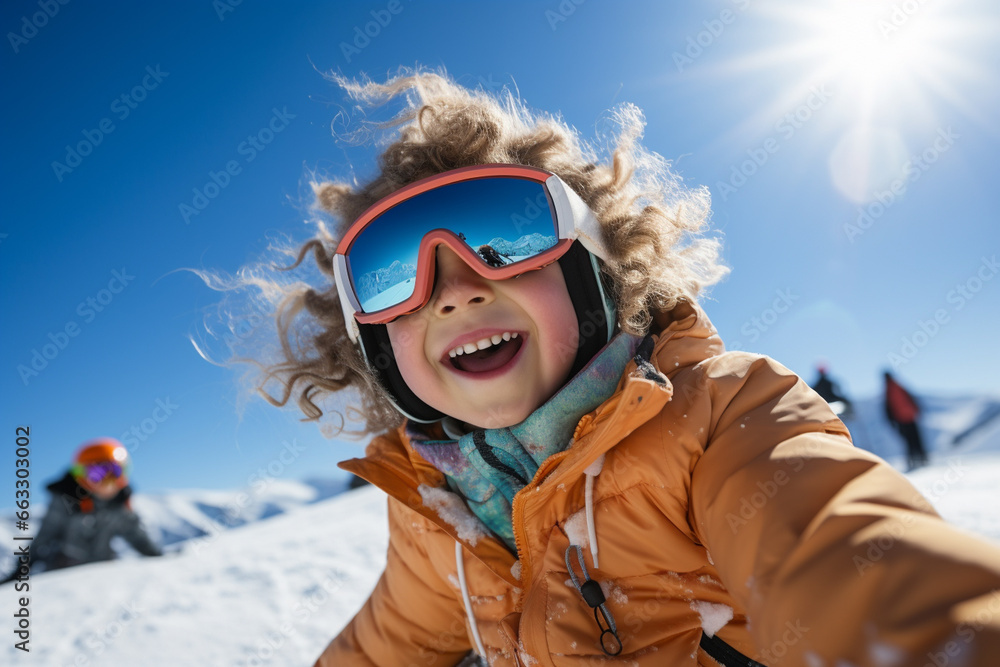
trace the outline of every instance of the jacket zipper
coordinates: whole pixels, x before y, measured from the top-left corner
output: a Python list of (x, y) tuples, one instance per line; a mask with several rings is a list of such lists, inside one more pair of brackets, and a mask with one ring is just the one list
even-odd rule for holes
[(565, 451), (555, 454), (546, 459), (536, 472), (531, 482), (515, 495), (512, 505), (512, 530), (514, 534), (516, 553), (519, 562), (521, 566), (518, 584), (519, 593), (515, 602), (515, 611), (522, 611), (524, 599), (527, 591), (526, 581), (530, 580), (531, 567), (529, 551), (523, 537), (524, 509), (527, 493), (533, 493), (528, 490), (537, 488), (540, 481), (567, 456)]
[[(530, 484), (515, 495), (512, 505), (512, 526), (518, 558), (521, 565), (519, 581), (520, 592), (515, 603), (515, 611), (523, 611), (523, 605), (527, 590), (526, 582), (530, 581), (531, 575), (531, 561), (529, 552), (523, 538), (524, 506), (528, 490), (537, 488), (544, 479), (549, 475), (551, 471), (564, 461), (568, 454), (565, 450), (547, 458), (536, 472)], [(618, 422), (623, 410), (621, 403), (619, 408), (615, 410), (603, 424), (594, 427), (586, 436), (597, 437), (592, 435), (602, 431), (602, 438), (612, 431), (612, 426)], [(606, 453), (621, 441), (620, 437), (616, 442), (606, 449), (602, 454)], [(623, 392), (622, 399), (628, 391), (627, 387)]]

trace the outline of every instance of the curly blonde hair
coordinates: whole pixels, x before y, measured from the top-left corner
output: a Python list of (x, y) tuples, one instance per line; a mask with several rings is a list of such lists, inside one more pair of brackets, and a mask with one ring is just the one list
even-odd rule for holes
[[(274, 315), (281, 344), (277, 362), (267, 366), (258, 388), (271, 403), (283, 407), (293, 396), (308, 420), (324, 415), (318, 401), (348, 388), (358, 391), (365, 432), (380, 432), (398, 425), (403, 419), (392, 407), (347, 335), (331, 266), (337, 240), (363, 211), (386, 195), (414, 181), (455, 168), (488, 163), (509, 163), (538, 167), (558, 175), (584, 199), (602, 224), (609, 253), (601, 268), (611, 280), (621, 328), (633, 334), (646, 334), (653, 312), (670, 310), (681, 300), (695, 300), (702, 290), (722, 278), (728, 270), (719, 262), (719, 239), (704, 236), (711, 211), (708, 188), (686, 189), (663, 158), (639, 144), (646, 124), (640, 109), (626, 104), (612, 115), (618, 130), (605, 152), (610, 159), (601, 163), (597, 151), (558, 117), (531, 111), (507, 89), (498, 94), (464, 88), (440, 72), (404, 71), (384, 84), (331, 76), (363, 110), (378, 108), (394, 98), (406, 101), (404, 109), (387, 122), (365, 125), (366, 131), (386, 134), (387, 142), (378, 158), (378, 174), (365, 184), (318, 180), (311, 182), (316, 208), (334, 219), (333, 231), (320, 220), (315, 237), (300, 247), (290, 268), (296, 268), (310, 255), (327, 281), (322, 287), (296, 283), (284, 287)], [(273, 394), (264, 388), (273, 381), (282, 389)]]

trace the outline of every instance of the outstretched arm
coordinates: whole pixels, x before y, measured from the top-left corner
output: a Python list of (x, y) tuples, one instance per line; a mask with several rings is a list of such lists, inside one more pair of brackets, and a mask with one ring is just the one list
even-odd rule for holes
[(151, 540), (144, 528), (138, 515), (132, 509), (125, 509), (122, 521), (122, 525), (120, 533), (129, 543), (134, 548), (140, 553), (147, 556), (162, 556), (162, 551), (158, 545)]
[[(1000, 654), (1000, 548), (946, 524), (908, 481), (882, 460), (851, 445), (842, 426), (793, 373), (769, 359), (748, 357), (739, 362), (719, 362), (714, 386), (713, 429), (706, 451), (693, 470), (691, 521), (731, 592), (747, 609), (750, 631), (767, 659), (781, 657), (783, 664), (879, 664), (874, 656), (883, 656), (893, 664), (923, 664), (931, 655), (960, 656), (963, 666), (987, 666)], [(755, 512), (744, 511), (748, 500)]]

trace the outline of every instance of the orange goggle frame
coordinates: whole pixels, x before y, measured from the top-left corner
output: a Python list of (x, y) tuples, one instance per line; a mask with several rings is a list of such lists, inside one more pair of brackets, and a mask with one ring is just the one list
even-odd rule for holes
[[(574, 240), (579, 240), (588, 251), (603, 259), (607, 259), (599, 222), (584, 201), (556, 175), (537, 168), (505, 164), (494, 164), (455, 169), (413, 183), (376, 202), (357, 219), (339, 244), (332, 262), (347, 328), (353, 342), (359, 338), (359, 324), (383, 324), (424, 307), (434, 290), (435, 258), (438, 245), (446, 245), (482, 277), (500, 281), (550, 264), (566, 253)], [(513, 239), (504, 236), (519, 234), (525, 226), (532, 233)]]

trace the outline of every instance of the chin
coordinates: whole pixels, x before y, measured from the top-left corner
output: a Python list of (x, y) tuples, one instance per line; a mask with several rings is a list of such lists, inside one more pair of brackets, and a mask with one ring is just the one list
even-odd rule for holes
[(534, 410), (523, 406), (497, 408), (493, 407), (469, 416), (469, 418), (462, 421), (481, 429), (493, 429), (509, 427), (522, 423)]

